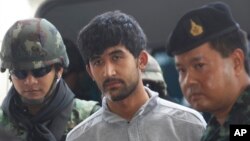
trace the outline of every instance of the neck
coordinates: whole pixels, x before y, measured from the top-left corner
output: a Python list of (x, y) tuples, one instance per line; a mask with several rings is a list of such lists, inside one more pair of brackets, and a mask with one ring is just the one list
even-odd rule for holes
[(149, 98), (149, 96), (142, 85), (139, 90), (135, 91), (135, 92), (125, 99), (121, 101), (115, 101), (117, 102), (112, 101), (108, 101), (108, 106), (111, 112), (115, 113), (125, 119), (129, 121), (133, 118), (134, 114), (139, 110), (142, 105), (146, 103), (146, 102)]
[(228, 107), (226, 108), (228, 109), (218, 112), (214, 113), (214, 115), (216, 118), (216, 119), (220, 125), (223, 125), (228, 115), (231, 110), (232, 106)]

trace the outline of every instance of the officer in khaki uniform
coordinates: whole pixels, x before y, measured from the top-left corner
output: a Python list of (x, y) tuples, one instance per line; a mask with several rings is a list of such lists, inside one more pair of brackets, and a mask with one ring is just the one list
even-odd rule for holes
[(63, 69), (69, 65), (69, 61), (61, 35), (55, 27), (51, 23), (44, 19), (33, 18), (33, 19), (20, 20), (10, 27), (4, 37), (0, 54), (1, 62), (0, 67), (2, 72), (8, 69), (10, 75), (10, 79), (13, 84), (10, 89), (2, 104), (0, 112), (0, 126), (14, 135), (25, 141), (64, 141), (66, 135), (74, 126), (99, 109), (98, 103), (94, 101), (87, 101), (74, 98), (74, 95), (62, 78)]

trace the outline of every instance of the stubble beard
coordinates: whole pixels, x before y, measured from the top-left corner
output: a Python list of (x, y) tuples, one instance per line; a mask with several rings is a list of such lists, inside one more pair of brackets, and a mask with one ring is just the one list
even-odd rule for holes
[(115, 102), (121, 101), (125, 99), (134, 93), (134, 92), (138, 85), (138, 81), (139, 80), (135, 81), (128, 86), (125, 85), (125, 83), (121, 89), (119, 89), (109, 90), (105, 92), (104, 91), (104, 96), (107, 97), (108, 100)]

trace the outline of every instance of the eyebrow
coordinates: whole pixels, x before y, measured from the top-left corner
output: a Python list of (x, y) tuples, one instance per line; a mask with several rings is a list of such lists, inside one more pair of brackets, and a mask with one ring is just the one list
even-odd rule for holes
[(119, 50), (115, 50), (109, 53), (109, 55), (118, 54), (123, 54), (124, 52), (122, 50), (118, 49)]
[[(111, 56), (115, 54), (122, 54), (125, 52), (119, 49), (116, 50), (112, 51), (107, 55)], [(100, 58), (101, 58), (101, 55), (92, 55), (94, 56), (90, 58), (90, 61)]]
[[(196, 56), (192, 58), (191, 57), (191, 61), (190, 59), (189, 62), (194, 63), (195, 62), (199, 62), (197, 61), (203, 60), (203, 57), (199, 55), (197, 56)], [(176, 68), (177, 67), (181, 66), (181, 64), (179, 63), (175, 63)]]
[(200, 56), (196, 56), (191, 59), (190, 62), (197, 62), (203, 59), (203, 57), (199, 55)]

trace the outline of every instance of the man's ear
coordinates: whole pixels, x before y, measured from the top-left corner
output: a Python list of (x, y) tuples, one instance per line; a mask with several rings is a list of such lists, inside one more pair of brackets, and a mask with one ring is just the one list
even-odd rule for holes
[(138, 62), (139, 66), (139, 67), (142, 71), (145, 70), (146, 66), (148, 62), (148, 52), (144, 50), (142, 51), (141, 52), (138, 58), (139, 64)]
[(243, 50), (242, 50), (238, 48), (239, 49), (235, 49), (231, 55), (231, 56), (233, 60), (234, 65), (234, 69), (237, 75), (241, 73), (241, 71), (245, 69), (244, 64), (245, 66), (244, 61), (246, 56), (244, 54)]
[(62, 75), (64, 70), (63, 67), (60, 67), (60, 68), (57, 73), (57, 77), (58, 79), (61, 78)]
[(89, 65), (84, 66), (86, 67), (86, 70), (89, 75), (92, 79), (93, 81), (94, 79), (92, 73), (90, 69)]

